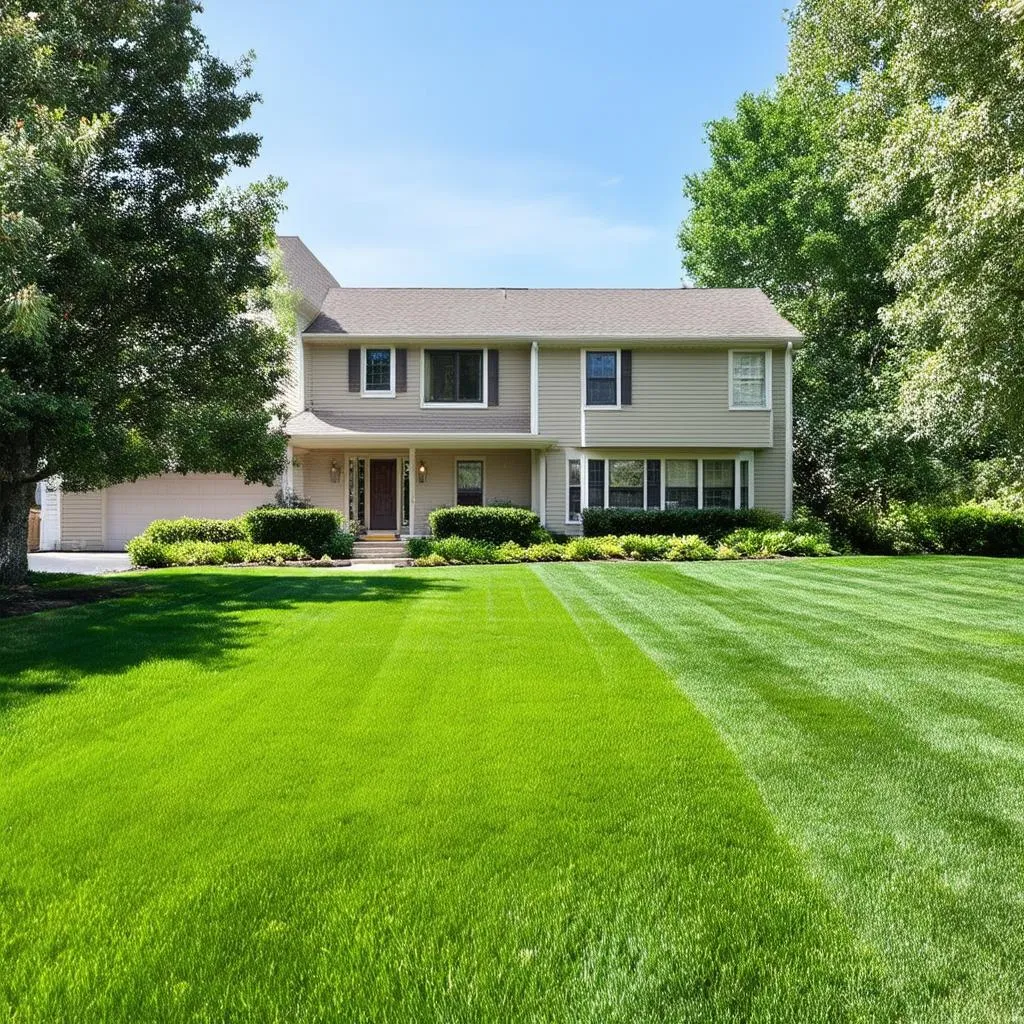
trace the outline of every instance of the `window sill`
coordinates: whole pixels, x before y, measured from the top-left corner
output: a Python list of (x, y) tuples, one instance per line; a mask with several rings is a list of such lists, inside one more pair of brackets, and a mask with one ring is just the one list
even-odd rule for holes
[(364, 391), (361, 392), (361, 398), (396, 398), (396, 391)]
[(770, 405), (754, 407), (756, 406), (745, 406), (729, 405), (729, 411), (752, 412), (761, 412), (772, 411), (772, 407)]
[(484, 409), (488, 408), (487, 404), (483, 402), (453, 402), (449, 403), (433, 402), (421, 402), (420, 407), (424, 409)]
[(619, 403), (614, 404), (600, 405), (583, 405), (583, 411), (613, 411), (620, 410), (624, 407)]

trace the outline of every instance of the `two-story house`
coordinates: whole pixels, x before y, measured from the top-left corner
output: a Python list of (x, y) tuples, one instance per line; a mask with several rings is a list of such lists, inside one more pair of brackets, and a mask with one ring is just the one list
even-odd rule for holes
[[(509, 503), (532, 507), (554, 533), (578, 534), (584, 507), (649, 508), (763, 507), (788, 515), (792, 499), (792, 357), (802, 338), (757, 289), (342, 288), (297, 237), (281, 240), (287, 272), (300, 298), (300, 329), (293, 343), (293, 372), (288, 392), (290, 453), (281, 485), (340, 512), (373, 534), (426, 535), (430, 511), (443, 505)], [(167, 475), (80, 495), (49, 490), (44, 505), (44, 548), (119, 549), (153, 519), (179, 515), (227, 517), (270, 499), (274, 490), (221, 475)]]

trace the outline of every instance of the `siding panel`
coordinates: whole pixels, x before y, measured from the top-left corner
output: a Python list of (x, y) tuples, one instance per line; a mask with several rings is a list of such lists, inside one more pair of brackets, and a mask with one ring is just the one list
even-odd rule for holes
[(539, 435), (556, 440), (560, 444), (570, 446), (580, 444), (580, 358), (580, 350), (576, 348), (557, 349), (541, 346), (539, 350)]
[(89, 551), (104, 550), (104, 492), (100, 490), (81, 493), (63, 492), (61, 496), (61, 550), (70, 551), (84, 550)]

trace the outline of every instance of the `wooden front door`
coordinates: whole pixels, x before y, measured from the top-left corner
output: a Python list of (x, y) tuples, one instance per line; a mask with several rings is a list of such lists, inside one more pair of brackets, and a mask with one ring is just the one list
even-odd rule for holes
[(396, 461), (392, 459), (370, 459), (370, 478), (369, 497), (370, 501), (369, 524), (370, 530), (397, 532), (397, 488)]

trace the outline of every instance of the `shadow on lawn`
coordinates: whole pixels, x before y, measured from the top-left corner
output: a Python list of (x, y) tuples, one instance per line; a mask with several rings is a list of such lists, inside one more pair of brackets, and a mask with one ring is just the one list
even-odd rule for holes
[(92, 673), (121, 673), (150, 660), (182, 660), (205, 666), (216, 666), (252, 644), (260, 628), (249, 613), (271, 609), (280, 611), (351, 602), (388, 602), (419, 597), (429, 593), (463, 589), (450, 580), (422, 575), (394, 575), (352, 576), (309, 570), (303, 576), (274, 573), (173, 573), (141, 577), (146, 583), (136, 596), (0, 621), (0, 716), (13, 706), (70, 689), (78, 679)]

